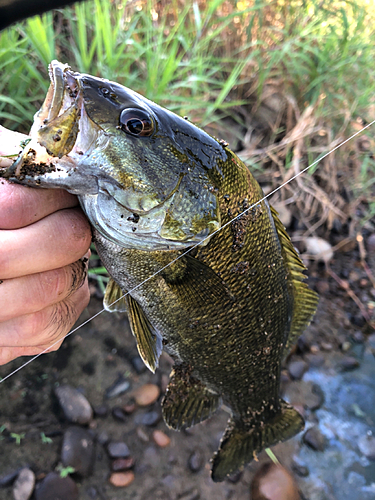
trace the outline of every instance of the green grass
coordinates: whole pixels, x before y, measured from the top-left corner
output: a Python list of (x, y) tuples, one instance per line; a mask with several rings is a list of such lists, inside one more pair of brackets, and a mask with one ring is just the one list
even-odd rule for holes
[[(372, 3), (367, 0), (273, 0), (244, 0), (240, 1), (208, 0), (181, 2), (174, 0), (167, 7), (156, 1), (142, 0), (137, 2), (93, 0), (35, 18), (14, 26), (0, 34), (0, 122), (6, 127), (27, 132), (48, 87), (47, 65), (53, 57), (70, 64), (73, 69), (117, 81), (201, 125), (226, 137), (220, 121), (227, 116), (239, 125), (237, 136), (254, 127), (254, 134), (259, 134), (261, 148), (280, 142), (299, 122), (300, 117), (309, 106), (313, 106), (314, 130), (304, 134), (301, 163), (301, 169), (328, 149), (335, 141), (349, 136), (358, 117), (367, 122), (374, 118), (375, 61), (375, 11)], [(345, 164), (356, 188), (348, 188), (351, 197), (357, 196), (359, 186), (363, 188), (368, 205), (373, 207), (375, 166), (369, 151), (359, 152), (354, 142), (316, 169), (317, 183), (331, 199), (340, 197), (343, 186), (337, 181), (338, 189), (328, 180), (333, 164)], [(294, 142), (277, 151), (278, 162), (268, 154), (249, 154), (246, 160), (250, 168), (286, 171), (293, 163)], [(261, 111), (268, 107), (270, 88), (288, 103), (275, 119), (264, 121)], [(340, 168), (336, 166), (331, 177), (338, 176)], [(244, 141), (245, 149), (251, 150), (252, 144)], [(358, 166), (352, 171), (349, 162)]]

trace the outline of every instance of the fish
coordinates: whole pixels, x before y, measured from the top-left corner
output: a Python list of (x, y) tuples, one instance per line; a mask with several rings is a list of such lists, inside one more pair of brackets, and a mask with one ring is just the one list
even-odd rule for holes
[(91, 224), (97, 251), (111, 278), (105, 292), (104, 305), (107, 310), (127, 313), (140, 355), (149, 369), (154, 373), (163, 349), (175, 361), (162, 404), (162, 414), (167, 425), (174, 430), (186, 429), (209, 418), (224, 404), (231, 414), (218, 450), (212, 458), (212, 480), (218, 482), (244, 467), (264, 449), (294, 436), (304, 428), (304, 422), (300, 413), (280, 397), (280, 372), (282, 362), (312, 318), (317, 307), (318, 295), (306, 284), (306, 270), (275, 210), (268, 203), (260, 186), (244, 163), (231, 151), (227, 143), (212, 137), (193, 124), (118, 83), (74, 71), (67, 65), (53, 60), (49, 67), (50, 86), (41, 109), (36, 113), (30, 133), (31, 139), (13, 165), (0, 171), (0, 176), (31, 187), (65, 189), (76, 195)]

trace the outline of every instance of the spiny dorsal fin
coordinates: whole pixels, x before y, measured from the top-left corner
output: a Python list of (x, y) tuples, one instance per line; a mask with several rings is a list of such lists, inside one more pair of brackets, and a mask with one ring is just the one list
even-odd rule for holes
[(280, 399), (280, 411), (272, 418), (268, 420), (255, 422), (253, 426), (249, 429), (244, 429), (241, 422), (237, 423), (233, 418), (230, 420), (221, 442), (219, 450), (214, 456), (212, 460), (212, 479), (216, 482), (224, 481), (225, 477), (240, 469), (246, 464), (252, 461), (253, 458), (264, 449), (277, 443), (288, 439), (292, 437), (303, 429), (304, 425), (304, 421), (300, 414), (291, 406)]
[(127, 312), (125, 298), (123, 297), (124, 293), (118, 284), (111, 278), (110, 278), (108, 282), (106, 287), (105, 292), (103, 303), (105, 309), (110, 312)]
[(146, 366), (154, 373), (158, 365), (158, 361), (162, 351), (162, 338), (153, 327), (145, 315), (140, 305), (129, 295), (126, 298), (128, 315), (131, 329), (137, 341), (137, 347), (140, 355)]
[(194, 377), (192, 377), (188, 366), (184, 364), (176, 365), (171, 374), (170, 382), (167, 388), (165, 396), (162, 403), (162, 412), (165, 421), (168, 426), (176, 430), (186, 429), (210, 417), (218, 408), (221, 404), (221, 399), (220, 395), (213, 393), (200, 381)]
[(271, 206), (271, 211), (282, 249), (283, 257), (291, 277), (294, 293), (294, 303), (292, 323), (286, 347), (285, 353), (287, 352), (310, 322), (316, 310), (318, 302), (318, 295), (312, 290), (308, 286), (305, 282), (306, 276), (303, 272), (307, 270), (303, 264), (288, 235), (283, 225), (279, 219), (276, 210)]

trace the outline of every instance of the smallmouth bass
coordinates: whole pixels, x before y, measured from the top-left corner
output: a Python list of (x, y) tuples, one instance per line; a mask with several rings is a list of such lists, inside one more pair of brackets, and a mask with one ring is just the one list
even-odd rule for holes
[(162, 405), (163, 415), (168, 426), (177, 430), (189, 427), (210, 417), (223, 403), (231, 409), (232, 414), (218, 450), (212, 459), (212, 479), (219, 482), (249, 462), (263, 449), (298, 433), (305, 425), (299, 413), (279, 397), (280, 367), (282, 361), (315, 312), (318, 297), (305, 283), (305, 269), (275, 212), (264, 199), (261, 188), (247, 168), (225, 143), (216, 140), (194, 125), (119, 84), (73, 71), (66, 65), (53, 61), (50, 66), (51, 84), (42, 108), (36, 115), (30, 134), (32, 139), (12, 166), (0, 172), (0, 176), (29, 186), (65, 189), (78, 196), (82, 207), (91, 223), (97, 251), (111, 278), (106, 290), (104, 302), (106, 309), (127, 312), (140, 355), (150, 370), (155, 371), (163, 348), (175, 363)]

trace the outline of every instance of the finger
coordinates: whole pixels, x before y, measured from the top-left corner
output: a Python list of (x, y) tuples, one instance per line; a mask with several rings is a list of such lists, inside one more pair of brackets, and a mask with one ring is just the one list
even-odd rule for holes
[(0, 126), (0, 163), (0, 167), (6, 167), (10, 166), (13, 162), (13, 158), (2, 158), (1, 156), (6, 155), (6, 156), (15, 155), (19, 154), (22, 149), (20, 145), (22, 141), (29, 138), (29, 136), (16, 132), (12, 131)]
[(33, 356), (37, 355), (41, 353), (45, 353), (52, 352), (58, 350), (62, 343), (64, 339), (62, 339), (55, 343), (52, 347), (48, 345), (43, 345), (32, 347), (0, 347), (0, 366), (4, 365), (13, 360), (19, 357), (24, 356)]
[(10, 183), (4, 180), (0, 180), (0, 229), (17, 229), (31, 224), (42, 219), (52, 213), (65, 208), (70, 208), (78, 206), (78, 198), (64, 190), (56, 189), (37, 189)]
[(91, 239), (91, 230), (88, 222), (82, 211), (76, 207), (56, 212), (30, 226), (14, 230), (0, 230), (0, 279), (4, 280), (42, 272), (63, 267), (76, 261), (86, 253), (90, 245)]
[(3, 349), (16, 348), (21, 348), (41, 346), (51, 346), (56, 342), (63, 339), (69, 332), (83, 310), (88, 304), (90, 295), (86, 279), (85, 285), (80, 288), (72, 295), (63, 301), (48, 307), (35, 313), (25, 315), (0, 323), (0, 351), (7, 352)]
[(20, 277), (3, 281), (0, 285), (0, 294), (2, 306), (0, 310), (0, 323), (16, 317), (36, 312), (56, 303), (60, 302), (64, 300), (82, 286), (85, 280), (87, 272), (87, 265), (89, 254), (85, 258), (67, 266), (49, 271)]

